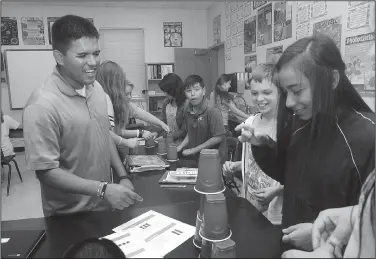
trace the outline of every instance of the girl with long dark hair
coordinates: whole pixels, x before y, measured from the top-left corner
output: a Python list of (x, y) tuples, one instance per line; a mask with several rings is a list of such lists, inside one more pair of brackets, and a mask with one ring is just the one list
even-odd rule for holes
[[(375, 115), (358, 93), (345, 75), (345, 66), (340, 52), (331, 38), (324, 35), (318, 35), (298, 40), (286, 49), (276, 65), (274, 73), (274, 80), (280, 91), (280, 96), (277, 120), (277, 141), (275, 142), (267, 135), (257, 133), (253, 127), (238, 125), (237, 130), (243, 129), (240, 140), (252, 142), (252, 152), (258, 164), (264, 172), (284, 185), (283, 216), (282, 223), (285, 235), (289, 233), (285, 229), (301, 222), (313, 222), (321, 211), (331, 208), (344, 207), (357, 204), (362, 184), (375, 166)], [(309, 227), (304, 231), (312, 231)]]
[(186, 133), (184, 125), (184, 121), (183, 114), (184, 108), (187, 104), (186, 97), (184, 90), (184, 83), (178, 75), (174, 73), (166, 74), (158, 85), (160, 88), (167, 96), (163, 103), (162, 112), (162, 120), (168, 125), (173, 136), (174, 140), (180, 140), (182, 141)]
[(215, 103), (216, 107), (221, 111), (223, 122), (228, 135), (229, 133), (228, 122), (229, 110), (231, 112), (242, 120), (248, 119), (249, 115), (237, 108), (234, 102), (234, 98), (229, 92), (231, 85), (231, 79), (232, 79), (231, 75), (223, 74), (219, 76), (216, 82), (214, 90)]

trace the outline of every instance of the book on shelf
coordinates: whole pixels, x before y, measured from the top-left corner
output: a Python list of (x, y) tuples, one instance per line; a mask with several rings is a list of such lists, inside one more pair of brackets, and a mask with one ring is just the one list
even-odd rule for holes
[(148, 64), (147, 72), (147, 76), (149, 80), (152, 79), (161, 79), (166, 75), (173, 72), (173, 64)]

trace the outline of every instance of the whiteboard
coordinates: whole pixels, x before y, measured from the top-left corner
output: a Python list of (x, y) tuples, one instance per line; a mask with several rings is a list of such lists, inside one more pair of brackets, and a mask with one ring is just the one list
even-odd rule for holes
[(5, 61), (7, 72), (10, 106), (11, 109), (23, 109), (32, 92), (43, 84), (46, 79), (51, 75), (56, 64), (52, 50), (5, 50)]

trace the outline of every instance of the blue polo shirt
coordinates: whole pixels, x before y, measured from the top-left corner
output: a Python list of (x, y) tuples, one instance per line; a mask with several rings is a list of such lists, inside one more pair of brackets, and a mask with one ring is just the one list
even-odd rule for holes
[[(206, 98), (204, 98), (196, 114), (193, 112), (192, 105), (188, 104), (185, 108), (184, 116), (184, 120), (186, 124), (187, 133), (189, 138), (189, 142), (186, 148), (188, 149), (193, 148), (205, 142), (211, 138), (216, 136), (225, 135), (226, 132), (224, 127), (223, 122), (222, 116), (220, 112), (217, 108), (209, 106)], [(219, 144), (215, 146), (211, 147), (211, 149), (218, 149), (222, 165), (228, 158), (227, 143), (225, 137), (224, 140)], [(199, 159), (199, 154), (196, 154), (194, 158)]]
[[(23, 114), (24, 136), (27, 168), (32, 171), (53, 169), (58, 168), (85, 179), (110, 182), (110, 148), (109, 121), (107, 111), (106, 95), (100, 84), (96, 82), (92, 85), (86, 86), (86, 96), (79, 95), (74, 89), (61, 75), (55, 67), (53, 73), (42, 86), (34, 91), (27, 102)], [(73, 213), (83, 211), (102, 210), (109, 209), (109, 204), (97, 197), (67, 193), (50, 187), (41, 182), (41, 191), (43, 211), (45, 216)]]

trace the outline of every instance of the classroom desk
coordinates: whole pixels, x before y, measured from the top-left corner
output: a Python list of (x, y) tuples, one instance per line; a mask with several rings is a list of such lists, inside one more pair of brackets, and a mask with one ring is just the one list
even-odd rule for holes
[[(2, 230), (36, 230), (43, 229), (47, 230), (46, 238), (33, 255), (34, 258), (61, 257), (64, 251), (72, 244), (87, 237), (99, 237), (111, 234), (113, 228), (125, 222), (150, 210), (154, 210), (168, 216), (194, 226), (199, 205), (199, 195), (195, 193), (192, 186), (185, 188), (172, 188), (166, 189), (160, 188), (158, 182), (164, 171), (141, 172), (131, 177), (136, 190), (145, 200), (121, 211), (92, 212), (82, 213), (74, 215), (45, 218), (19, 220), (2, 222)], [(237, 257), (278, 257), (280, 244), (280, 228), (273, 225), (245, 199), (236, 197), (231, 191), (226, 191), (229, 220), (233, 234), (232, 238), (236, 243)], [(164, 257), (198, 257), (199, 251), (192, 245), (192, 238)]]

